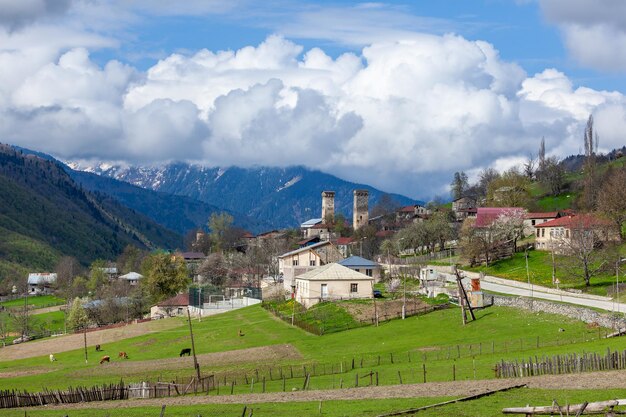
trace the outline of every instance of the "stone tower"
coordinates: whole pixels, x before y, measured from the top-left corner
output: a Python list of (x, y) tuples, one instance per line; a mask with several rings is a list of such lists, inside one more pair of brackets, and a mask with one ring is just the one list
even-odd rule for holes
[(368, 224), (369, 215), (368, 210), (368, 199), (369, 195), (368, 190), (354, 190), (353, 221), (353, 229), (356, 230), (363, 226)]
[(334, 220), (334, 205), (335, 191), (322, 191), (322, 218), (324, 223), (328, 216), (332, 220)]

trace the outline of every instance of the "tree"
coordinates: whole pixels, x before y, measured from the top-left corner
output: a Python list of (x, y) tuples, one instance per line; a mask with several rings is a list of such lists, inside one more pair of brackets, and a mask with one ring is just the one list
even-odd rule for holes
[(608, 172), (603, 185), (598, 194), (598, 209), (617, 226), (620, 234), (620, 240), (624, 241), (626, 237), (625, 227), (626, 221), (626, 200), (625, 196), (626, 184), (626, 166), (620, 169), (612, 170)]
[(90, 269), (90, 276), (87, 285), (88, 290), (95, 296), (108, 284), (108, 277), (104, 270), (106, 267), (106, 262), (102, 260), (96, 260), (91, 264)]
[(538, 171), (542, 171), (544, 169), (544, 165), (546, 160), (545, 139), (545, 137), (542, 137), (540, 144), (540, 148), (539, 149), (537, 158), (538, 160)]
[(67, 322), (67, 327), (72, 330), (75, 331), (85, 328), (89, 322), (86, 312), (79, 298), (77, 296), (73, 301), (68, 315)]
[(586, 286), (590, 286), (590, 279), (603, 270), (609, 259), (615, 258), (608, 255), (608, 251), (603, 248), (605, 245), (611, 232), (610, 224), (589, 215), (579, 215), (572, 218), (568, 227), (565, 235), (553, 235), (552, 238), (555, 242), (557, 252), (566, 255), (561, 261), (563, 267), (567, 270), (570, 275), (579, 276), (584, 280)]
[(208, 227), (210, 231), (209, 237), (214, 251), (222, 251), (226, 249), (227, 240), (228, 234), (232, 226), (234, 220), (232, 216), (225, 212), (220, 213), (212, 213), (208, 222)]
[(154, 301), (159, 301), (175, 295), (187, 288), (190, 282), (186, 265), (183, 259), (166, 253), (158, 253), (147, 256), (142, 264), (142, 271), (145, 278), (141, 282)]
[(487, 198), (490, 204), (496, 207), (527, 207), (530, 203), (530, 194), (529, 192), (530, 182), (527, 177), (520, 173), (517, 168), (511, 168), (502, 174), (500, 178), (495, 179), (489, 183)]
[(378, 201), (372, 208), (370, 212), (370, 217), (376, 217), (394, 213), (399, 207), (399, 205), (390, 195), (385, 193), (381, 195), (380, 199)]
[(451, 184), (451, 192), (452, 196), (455, 200), (464, 196), (466, 191), (469, 187), (468, 178), (466, 174), (462, 171), (458, 172), (455, 172), (453, 180)]
[(209, 283), (215, 286), (220, 287), (226, 282), (229, 277), (229, 266), (223, 254), (219, 253), (211, 253), (203, 262), (198, 269), (198, 273), (202, 278), (202, 282)]
[(526, 211), (522, 209), (510, 209), (500, 214), (494, 222), (495, 232), (498, 239), (503, 240), (513, 241), (514, 251), (517, 247), (517, 241), (523, 236), (524, 222)]
[(536, 171), (536, 161), (533, 155), (531, 154), (524, 163), (523, 166), (523, 170), (524, 174), (528, 179), (532, 181), (535, 177)]
[(590, 115), (584, 133), (584, 139), (585, 159), (583, 167), (584, 172), (583, 189), (579, 202), (580, 206), (587, 211), (593, 211), (596, 207), (597, 194), (599, 189), (600, 181), (596, 166), (596, 156), (599, 139), (597, 133), (594, 132), (594, 120), (592, 115)]
[(56, 265), (55, 270), (57, 277), (56, 285), (57, 289), (63, 296), (67, 297), (72, 285), (74, 278), (80, 274), (82, 270), (82, 268), (76, 258), (69, 256), (63, 256)]
[(477, 190), (477, 198), (486, 198), (487, 196), (489, 185), (494, 181), (500, 178), (500, 173), (492, 168), (484, 168), (480, 173), (478, 178), (478, 182), (476, 186)]
[(550, 195), (556, 196), (562, 192), (565, 180), (565, 170), (556, 157), (551, 157), (544, 160), (542, 167), (537, 173), (537, 177), (542, 186), (547, 189)]
[(118, 270), (121, 274), (125, 274), (131, 272), (136, 272), (140, 270), (143, 259), (146, 255), (146, 253), (140, 249), (133, 245), (127, 245), (122, 252), (118, 257), (116, 261)]

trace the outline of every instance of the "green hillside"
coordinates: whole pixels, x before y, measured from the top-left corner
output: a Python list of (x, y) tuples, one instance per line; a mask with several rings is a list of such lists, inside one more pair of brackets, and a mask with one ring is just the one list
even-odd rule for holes
[(30, 269), (51, 270), (62, 255), (73, 256), (83, 264), (87, 264), (98, 258), (113, 259), (129, 244), (145, 248), (175, 248), (181, 245), (181, 236), (158, 225), (146, 217), (124, 207), (112, 199), (84, 191), (56, 164), (31, 155), (26, 156), (8, 146), (0, 145), (0, 245), (0, 279), (17, 275), (22, 276)]

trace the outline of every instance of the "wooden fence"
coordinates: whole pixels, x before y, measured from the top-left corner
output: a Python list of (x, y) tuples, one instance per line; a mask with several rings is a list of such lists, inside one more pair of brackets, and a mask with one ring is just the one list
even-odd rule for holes
[(496, 377), (501, 378), (509, 378), (542, 375), (553, 375), (612, 370), (619, 370), (626, 369), (626, 350), (622, 351), (611, 351), (609, 347), (604, 355), (593, 353), (574, 354), (537, 357), (530, 357), (526, 360), (511, 362), (502, 361), (496, 365), (494, 369)]
[(190, 393), (206, 392), (207, 393), (215, 389), (214, 375), (202, 377), (198, 380), (195, 376), (186, 380), (177, 378), (175, 381), (169, 382), (158, 381), (156, 382), (144, 382), (129, 384), (128, 388), (128, 398), (159, 398), (183, 395)]
[(122, 381), (118, 384), (113, 384), (90, 387), (80, 387), (70, 388), (66, 390), (52, 390), (44, 389), (44, 391), (36, 393), (30, 393), (26, 391), (21, 391), (10, 390), (0, 391), (0, 408), (11, 408), (35, 406), (42, 406), (50, 404), (67, 404), (83, 402), (118, 400), (128, 399), (128, 390)]

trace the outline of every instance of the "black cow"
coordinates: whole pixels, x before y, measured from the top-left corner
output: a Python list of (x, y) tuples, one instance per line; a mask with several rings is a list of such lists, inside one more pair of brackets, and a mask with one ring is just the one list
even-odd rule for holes
[(182, 349), (179, 355), (181, 357), (187, 355), (185, 356), (190, 356), (191, 354), (191, 348), (185, 348), (183, 349)]

